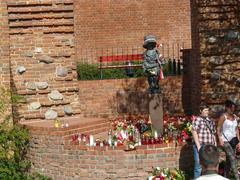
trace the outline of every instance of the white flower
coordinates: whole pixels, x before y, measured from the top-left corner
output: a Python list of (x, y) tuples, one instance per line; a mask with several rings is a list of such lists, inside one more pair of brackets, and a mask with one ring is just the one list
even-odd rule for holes
[(129, 147), (130, 149), (134, 149), (136, 147), (134, 145), (130, 144)]
[(161, 176), (166, 177), (167, 175), (162, 172), (161, 171)]

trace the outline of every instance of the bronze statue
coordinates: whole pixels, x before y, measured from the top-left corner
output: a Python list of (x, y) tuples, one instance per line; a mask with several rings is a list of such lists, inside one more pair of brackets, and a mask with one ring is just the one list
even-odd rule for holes
[(160, 72), (161, 64), (160, 57), (160, 53), (158, 49), (156, 47), (157, 44), (156, 39), (154, 35), (146, 35), (144, 38), (144, 42), (143, 47), (146, 49), (143, 54), (144, 57), (143, 62), (143, 68), (146, 75), (148, 79), (149, 87), (149, 92), (152, 94), (161, 93), (161, 90), (159, 84)]

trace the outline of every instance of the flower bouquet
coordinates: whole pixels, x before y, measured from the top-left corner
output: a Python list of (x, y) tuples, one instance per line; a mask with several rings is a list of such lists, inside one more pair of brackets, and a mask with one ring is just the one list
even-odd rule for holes
[(161, 169), (160, 167), (156, 167), (154, 168), (153, 166), (152, 171), (152, 175), (147, 178), (147, 180), (185, 180), (185, 176), (183, 171), (180, 170), (175, 168), (176, 169), (163, 168)]
[(125, 149), (123, 150), (128, 151), (136, 150), (136, 148), (137, 144), (135, 142), (131, 141), (126, 141), (125, 145)]
[(187, 141), (191, 141), (192, 139), (192, 119), (194, 118), (187, 118), (185, 117), (181, 119), (180, 127), (179, 129), (181, 130), (181, 134), (184, 140)]

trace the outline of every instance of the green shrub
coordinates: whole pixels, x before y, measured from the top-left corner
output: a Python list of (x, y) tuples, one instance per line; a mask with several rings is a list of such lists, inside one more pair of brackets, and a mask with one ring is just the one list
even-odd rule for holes
[[(29, 134), (28, 130), (19, 125), (12, 124), (11, 119), (11, 115), (6, 114), (4, 120), (0, 125), (0, 179), (3, 180), (42, 180), (46, 180), (50, 178), (41, 175), (37, 173), (32, 174), (28, 173), (31, 166), (31, 162), (27, 158), (27, 153), (29, 146)], [(4, 88), (0, 87), (0, 110), (1, 114), (9, 109), (10, 105), (18, 102), (18, 101), (24, 99), (21, 96), (12, 94), (10, 91)]]
[(0, 124), (0, 179), (26, 179), (27, 175), (26, 174), (31, 165), (30, 161), (26, 159), (26, 155), (29, 143), (28, 144), (29, 140), (28, 132), (27, 130), (21, 127), (16, 125), (10, 126), (8, 120), (5, 120), (4, 122)]
[[(100, 79), (101, 72), (100, 71), (98, 68), (98, 64), (94, 64), (78, 63), (77, 67), (78, 79), (79, 80), (93, 80)], [(115, 79), (130, 78), (127, 76), (126, 69), (119, 69), (113, 68), (111, 69), (103, 69), (102, 72), (103, 75), (103, 79)], [(133, 69), (134, 74), (133, 77), (143, 77), (144, 75), (142, 67), (137, 69)], [(114, 64), (115, 63), (111, 64), (114, 65)]]
[(99, 79), (100, 75), (100, 71), (98, 69), (98, 65), (94, 64), (79, 63), (77, 66), (78, 79), (81, 80), (94, 80)]

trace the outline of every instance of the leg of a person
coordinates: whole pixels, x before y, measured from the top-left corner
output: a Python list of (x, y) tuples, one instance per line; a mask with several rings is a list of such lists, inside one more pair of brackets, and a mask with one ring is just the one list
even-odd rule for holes
[(159, 85), (159, 76), (154, 76), (154, 91), (155, 93), (159, 93), (160, 92)]
[(159, 89), (159, 72), (158, 75), (156, 77), (156, 88)]
[[(225, 153), (226, 151), (227, 161), (226, 166), (227, 166), (231, 165), (230, 166), (233, 171), (235, 178), (236, 179), (238, 180), (239, 179), (238, 174), (237, 166), (236, 165), (237, 161), (236, 160), (235, 153), (231, 146), (228, 142), (225, 142), (224, 145)], [(229, 175), (229, 169), (225, 169), (227, 170), (226, 174)]]
[[(224, 175), (225, 177), (229, 177), (229, 173), (231, 168), (230, 165), (231, 167), (230, 161), (228, 156), (226, 154), (226, 161), (224, 167)], [(226, 152), (226, 151), (225, 150), (225, 152)]]
[(149, 75), (148, 78), (149, 88), (149, 92), (152, 93), (153, 87), (153, 80), (152, 76)]
[(199, 154), (197, 148), (197, 146), (195, 145), (193, 146), (194, 160), (194, 179), (198, 179), (196, 178), (200, 177), (201, 173), (201, 169), (202, 171), (200, 164), (199, 158)]

